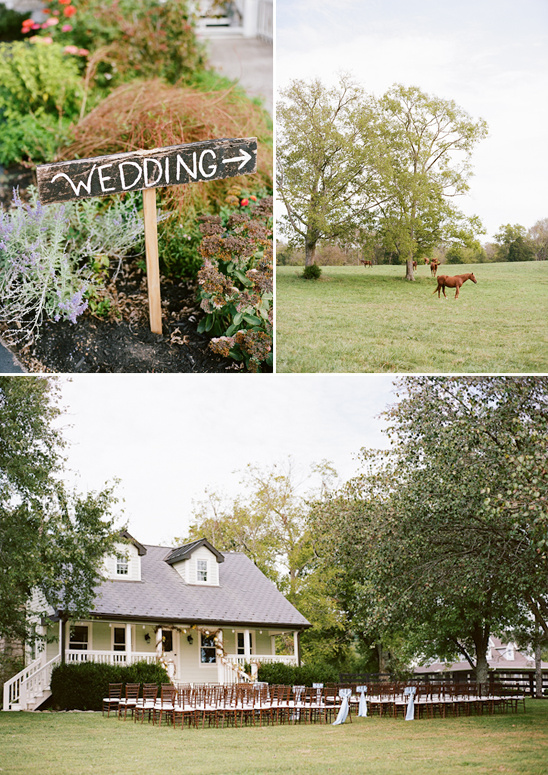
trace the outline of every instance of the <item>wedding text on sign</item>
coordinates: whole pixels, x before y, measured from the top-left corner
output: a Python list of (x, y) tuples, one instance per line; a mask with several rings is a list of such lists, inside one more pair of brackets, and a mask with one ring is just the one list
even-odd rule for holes
[(218, 140), (167, 147), (150, 151), (140, 151), (38, 166), (37, 174), (41, 203), (46, 203), (106, 195), (114, 193), (183, 184), (200, 181), (207, 181), (256, 172), (257, 143), (256, 138)]

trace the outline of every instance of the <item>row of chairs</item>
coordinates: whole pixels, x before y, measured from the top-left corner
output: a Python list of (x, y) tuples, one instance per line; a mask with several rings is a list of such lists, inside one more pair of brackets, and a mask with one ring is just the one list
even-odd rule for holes
[(144, 685), (140, 695), (140, 684), (126, 684), (124, 697), (121, 684), (109, 684), (109, 697), (103, 699), (103, 714), (116, 713), (119, 718), (126, 719), (128, 715), (141, 724), (146, 719), (153, 724), (171, 723), (174, 727), (187, 725), (198, 726), (237, 726), (282, 723), (302, 723), (331, 722), (339, 711), (342, 701), (337, 691), (331, 688), (309, 688), (302, 686), (271, 686), (264, 684), (249, 684), (185, 686), (162, 685), (159, 690), (158, 685)]
[(259, 684), (207, 685), (171, 685), (144, 684), (141, 692), (141, 684), (127, 684), (123, 693), (121, 684), (109, 684), (109, 697), (103, 700), (103, 714), (113, 712), (125, 720), (129, 714), (136, 722), (148, 721), (160, 725), (167, 722), (175, 726), (213, 726), (285, 723), (341, 723), (352, 718), (352, 714), (413, 718), (427, 718), (502, 712), (516, 712), (520, 706), (525, 710), (525, 697), (495, 684), (481, 691), (473, 684), (449, 684), (445, 682), (438, 684), (381, 683), (364, 686), (344, 684), (309, 687)]
[[(493, 682), (480, 688), (477, 684), (440, 682), (419, 683), (411, 685), (407, 682), (386, 683), (370, 683), (366, 688), (367, 705), (369, 714), (387, 715), (391, 716), (406, 715), (409, 704), (413, 705), (415, 717), (440, 717), (503, 712), (517, 712), (521, 707), (525, 712), (525, 696), (517, 690)], [(358, 703), (358, 693), (354, 684), (351, 707), (356, 707)]]

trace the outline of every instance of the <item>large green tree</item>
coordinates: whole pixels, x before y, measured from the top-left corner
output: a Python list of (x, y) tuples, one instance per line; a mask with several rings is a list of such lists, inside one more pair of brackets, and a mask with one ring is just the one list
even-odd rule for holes
[(413, 281), (413, 260), (427, 253), (441, 241), (459, 244), (470, 242), (482, 228), (478, 218), (466, 218), (454, 204), (454, 198), (467, 192), (471, 170), (471, 157), (474, 145), (488, 134), (486, 123), (482, 119), (475, 121), (453, 101), (429, 95), (417, 88), (394, 85), (379, 101), (379, 134), (377, 144), (377, 168), (380, 181), (381, 199), (378, 203), (381, 215), (380, 228), (388, 248), (396, 252), (406, 263), (406, 278)]
[(64, 449), (65, 443), (57, 422), (61, 414), (57, 382), (53, 377), (0, 377), (0, 637), (25, 639), (31, 636), (33, 623), (50, 605), (76, 617), (89, 612), (94, 587), (99, 580), (102, 557), (112, 548), (118, 535), (111, 513), (115, 500), (112, 487), (106, 487), (101, 492), (81, 495), (71, 491), (63, 484)]
[(322, 551), (337, 547), (331, 561), (337, 562), (357, 617), (363, 627), (384, 635), (402, 632), (419, 656), (451, 658), (460, 653), (476, 668), (478, 680), (484, 683), (487, 673), (486, 650), (490, 634), (530, 627), (533, 616), (544, 635), (548, 634), (548, 384), (547, 378), (476, 377), (464, 378), (422, 377), (403, 380), (399, 403), (389, 411), (391, 450), (380, 456), (364, 452), (365, 473), (351, 482), (329, 507), (318, 510), (317, 527), (324, 534)]
[(314, 464), (308, 472), (303, 473), (289, 460), (266, 467), (247, 465), (241, 479), (241, 495), (229, 499), (214, 492), (195, 507), (194, 521), (184, 541), (205, 537), (216, 547), (224, 551), (239, 551), (248, 555), (314, 626), (303, 634), (301, 643), (303, 659), (334, 661), (341, 659), (346, 652), (346, 622), (343, 614), (335, 605), (329, 593), (329, 570), (319, 572), (308, 521), (309, 503), (313, 501), (323, 502), (332, 487), (336, 474), (329, 463)]
[(295, 79), (289, 87), (281, 91), (281, 98), (277, 106), (277, 190), (286, 211), (280, 222), (282, 232), (305, 246), (305, 265), (314, 264), (317, 244), (322, 239), (335, 239), (355, 232), (357, 227), (366, 220), (368, 207), (375, 207), (374, 199), (379, 199), (369, 160), (374, 133), (369, 133), (363, 128), (374, 121), (370, 99), (366, 97), (362, 88), (349, 77), (342, 75), (336, 86), (327, 87), (317, 79), (310, 82)]

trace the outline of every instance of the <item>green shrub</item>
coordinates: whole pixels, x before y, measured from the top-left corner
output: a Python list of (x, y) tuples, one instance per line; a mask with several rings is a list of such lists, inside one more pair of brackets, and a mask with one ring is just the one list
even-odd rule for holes
[(259, 668), (258, 675), (258, 680), (271, 684), (312, 686), (313, 683), (338, 683), (338, 670), (331, 666), (322, 664), (297, 666), (293, 666), (280, 663), (264, 664)]
[[(112, 86), (136, 78), (147, 78), (158, 77), (170, 83), (190, 80), (195, 71), (205, 65), (204, 46), (197, 41), (194, 31), (194, 21), (189, 2), (185, 0), (106, 0), (79, 0), (76, 13), (71, 19), (72, 31), (61, 36), (63, 43), (69, 43), (88, 50), (102, 63), (98, 72), (98, 81), (100, 85)], [(58, 5), (59, 0), (54, 0), (53, 5), (63, 12), (64, 4)], [(58, 35), (57, 27), (52, 34)]]
[(0, 164), (6, 165), (24, 160), (30, 160), (36, 163), (52, 160), (58, 146), (67, 141), (69, 124), (79, 116), (80, 101), (83, 93), (82, 84), (75, 61), (65, 56), (60, 45), (34, 45), (26, 41), (0, 44), (0, 122), (3, 126), (0, 136)]
[(305, 266), (303, 272), (302, 277), (307, 280), (311, 279), (318, 280), (321, 274), (321, 269), (316, 263), (311, 265)]
[(158, 240), (160, 267), (163, 274), (168, 277), (195, 279), (199, 269), (202, 265), (202, 259), (198, 251), (202, 236), (198, 227), (194, 224), (186, 225), (172, 216), (163, 225), (160, 231)]
[(144, 661), (125, 667), (89, 662), (74, 664), (59, 665), (54, 668), (51, 679), (52, 705), (57, 709), (102, 710), (102, 699), (108, 695), (108, 683), (157, 683), (159, 687), (163, 683), (169, 683), (169, 678), (167, 673), (161, 665), (148, 663)]

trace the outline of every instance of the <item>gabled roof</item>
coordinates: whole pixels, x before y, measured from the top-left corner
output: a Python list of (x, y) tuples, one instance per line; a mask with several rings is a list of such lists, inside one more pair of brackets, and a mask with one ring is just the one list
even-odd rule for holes
[(147, 549), (134, 538), (130, 534), (127, 530), (125, 530), (120, 532), (120, 537), (128, 541), (133, 544), (136, 548), (140, 557), (146, 554)]
[(165, 560), (168, 564), (173, 564), (180, 561), (188, 559), (197, 548), (204, 546), (216, 556), (218, 564), (224, 561), (224, 557), (222, 553), (217, 550), (207, 539), (203, 538), (174, 549)]
[(141, 559), (141, 581), (106, 580), (97, 589), (92, 614), (102, 619), (181, 623), (208, 623), (222, 625), (244, 625), (280, 628), (303, 629), (309, 627), (309, 623), (263, 574), (244, 553), (219, 553), (224, 561), (219, 567), (219, 586), (187, 584), (167, 560), (173, 560), (172, 548), (145, 545), (146, 552)]

